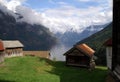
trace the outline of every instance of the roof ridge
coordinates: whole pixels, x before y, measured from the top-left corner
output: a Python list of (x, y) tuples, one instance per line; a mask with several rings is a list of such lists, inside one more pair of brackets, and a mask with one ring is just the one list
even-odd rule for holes
[(74, 46), (78, 49), (79, 49), (85, 53), (91, 56), (92, 55), (96, 52), (95, 51), (87, 45), (84, 43)]

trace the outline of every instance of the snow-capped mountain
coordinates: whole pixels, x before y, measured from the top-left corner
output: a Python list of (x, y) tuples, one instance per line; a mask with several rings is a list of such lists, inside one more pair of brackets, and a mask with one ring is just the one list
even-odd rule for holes
[(73, 30), (65, 32), (64, 34), (60, 33), (56, 33), (57, 38), (58, 37), (60, 45), (61, 44), (63, 44), (68, 47), (72, 47), (75, 43), (91, 35), (101, 30), (106, 27), (109, 23), (102, 25), (92, 25), (86, 28), (86, 29), (79, 33), (80, 32), (71, 31)]

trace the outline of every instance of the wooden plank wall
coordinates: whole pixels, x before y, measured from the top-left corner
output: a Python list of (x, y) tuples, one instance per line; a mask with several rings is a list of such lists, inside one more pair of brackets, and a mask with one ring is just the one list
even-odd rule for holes
[(4, 52), (1, 52), (0, 50), (0, 62), (3, 62), (4, 60)]
[(50, 59), (50, 51), (23, 51), (23, 55), (26, 55), (37, 56)]

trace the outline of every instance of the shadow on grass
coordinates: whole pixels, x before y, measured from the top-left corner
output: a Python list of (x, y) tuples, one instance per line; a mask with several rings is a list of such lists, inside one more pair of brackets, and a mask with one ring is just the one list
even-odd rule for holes
[(45, 61), (49, 64), (53, 66), (53, 69), (50, 71), (45, 71), (51, 74), (53, 74), (59, 76), (60, 81), (56, 81), (59, 82), (105, 82), (105, 79), (107, 75), (107, 69), (104, 69), (99, 67), (92, 71), (89, 71), (89, 70), (85, 68), (77, 67), (66, 66), (65, 63), (66, 62), (58, 61), (54, 62), (47, 59), (42, 59), (44, 60), (40, 59), (40, 61)]
[(16, 81), (12, 81), (4, 80), (0, 80), (0, 82), (14, 82)]

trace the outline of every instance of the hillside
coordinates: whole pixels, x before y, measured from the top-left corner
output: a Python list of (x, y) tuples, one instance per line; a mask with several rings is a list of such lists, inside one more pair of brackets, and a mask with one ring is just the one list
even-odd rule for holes
[(99, 58), (96, 60), (97, 64), (107, 65), (106, 64), (106, 59), (105, 50), (105, 46), (103, 46), (103, 43), (108, 39), (112, 37), (112, 23), (111, 23), (102, 30), (84, 39), (78, 42), (76, 45), (82, 43), (86, 43), (87, 44), (96, 51), (95, 55)]
[[(56, 39), (54, 35), (53, 37), (53, 34), (49, 31), (50, 30), (42, 25), (32, 24), (34, 25), (30, 24), (29, 24), (25, 22), (17, 22), (17, 18), (16, 20), (15, 15), (16, 17), (17, 15), (19, 19), (23, 17), (18, 14), (14, 13), (11, 11), (15, 16), (11, 15), (12, 14), (10, 14), (6, 11), (10, 11), (8, 9), (4, 7), (3, 11), (1, 8), (0, 13), (0, 39), (5, 40), (16, 40), (16, 39), (21, 41), (24, 45), (24, 49), (27, 50), (48, 50), (56, 44)], [(0, 7), (2, 8), (1, 5)]]
[(47, 59), (36, 57), (28, 56), (25, 56), (21, 57), (17, 57), (9, 58), (5, 59), (5, 61), (6, 62), (0, 63), (0, 82), (80, 82), (78, 81), (85, 82), (105, 82), (105, 80), (107, 73), (107, 68), (105, 67), (97, 66), (95, 70), (91, 71), (91, 72), (87, 69), (72, 67), (67, 67), (65, 66), (65, 62), (58, 62), (60, 61), (54, 62), (52, 61)]
[(101, 25), (91, 25), (87, 27), (81, 32), (77, 32), (71, 31), (71, 30), (66, 32), (63, 34), (57, 33), (56, 35), (61, 43), (62, 44), (63, 44), (68, 47), (72, 47), (75, 43), (87, 37), (88, 37), (93, 34), (97, 32), (106, 27), (109, 23)]

